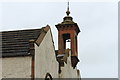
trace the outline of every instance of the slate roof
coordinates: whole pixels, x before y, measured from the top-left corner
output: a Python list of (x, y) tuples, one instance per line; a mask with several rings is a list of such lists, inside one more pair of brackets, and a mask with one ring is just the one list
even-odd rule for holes
[(0, 54), (2, 54), (2, 57), (10, 57), (14, 56), (12, 57), (17, 56), (29, 56), (30, 55), (29, 50), (30, 46), (29, 48), (29, 40), (36, 40), (39, 36), (42, 30), (40, 29), (30, 29), (28, 30), (24, 30), (10, 31), (6, 31), (0, 32), (0, 39), (2, 39), (2, 44), (0, 44), (0, 48), (3, 50), (0, 50)]

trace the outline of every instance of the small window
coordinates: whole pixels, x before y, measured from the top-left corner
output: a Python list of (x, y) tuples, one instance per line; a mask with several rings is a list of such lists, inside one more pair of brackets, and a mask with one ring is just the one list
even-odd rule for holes
[(47, 73), (45, 77), (45, 80), (53, 80), (51, 75), (48, 73)]

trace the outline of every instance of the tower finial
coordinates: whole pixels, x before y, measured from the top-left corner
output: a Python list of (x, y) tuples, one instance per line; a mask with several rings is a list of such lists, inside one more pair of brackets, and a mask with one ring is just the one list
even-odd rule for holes
[(68, 1), (67, 7), (68, 5), (67, 9), (66, 13), (68, 17), (70, 13), (69, 8), (69, 0)]
[(68, 12), (69, 10), (69, 0), (68, 1)]

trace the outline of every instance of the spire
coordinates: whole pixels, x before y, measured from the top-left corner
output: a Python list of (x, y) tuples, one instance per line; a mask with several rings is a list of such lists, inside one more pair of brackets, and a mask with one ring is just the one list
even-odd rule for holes
[(68, 5), (67, 10), (66, 13), (68, 17), (70, 13), (69, 8), (69, 0), (68, 2), (67, 6)]

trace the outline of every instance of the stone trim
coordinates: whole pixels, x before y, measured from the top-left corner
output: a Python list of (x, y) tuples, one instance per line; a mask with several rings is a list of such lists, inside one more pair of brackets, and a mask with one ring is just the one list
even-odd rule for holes
[(46, 34), (50, 28), (50, 26), (48, 24), (47, 26), (42, 28), (41, 31), (42, 29), (41, 33), (35, 42), (37, 45), (38, 47), (40, 45)]

